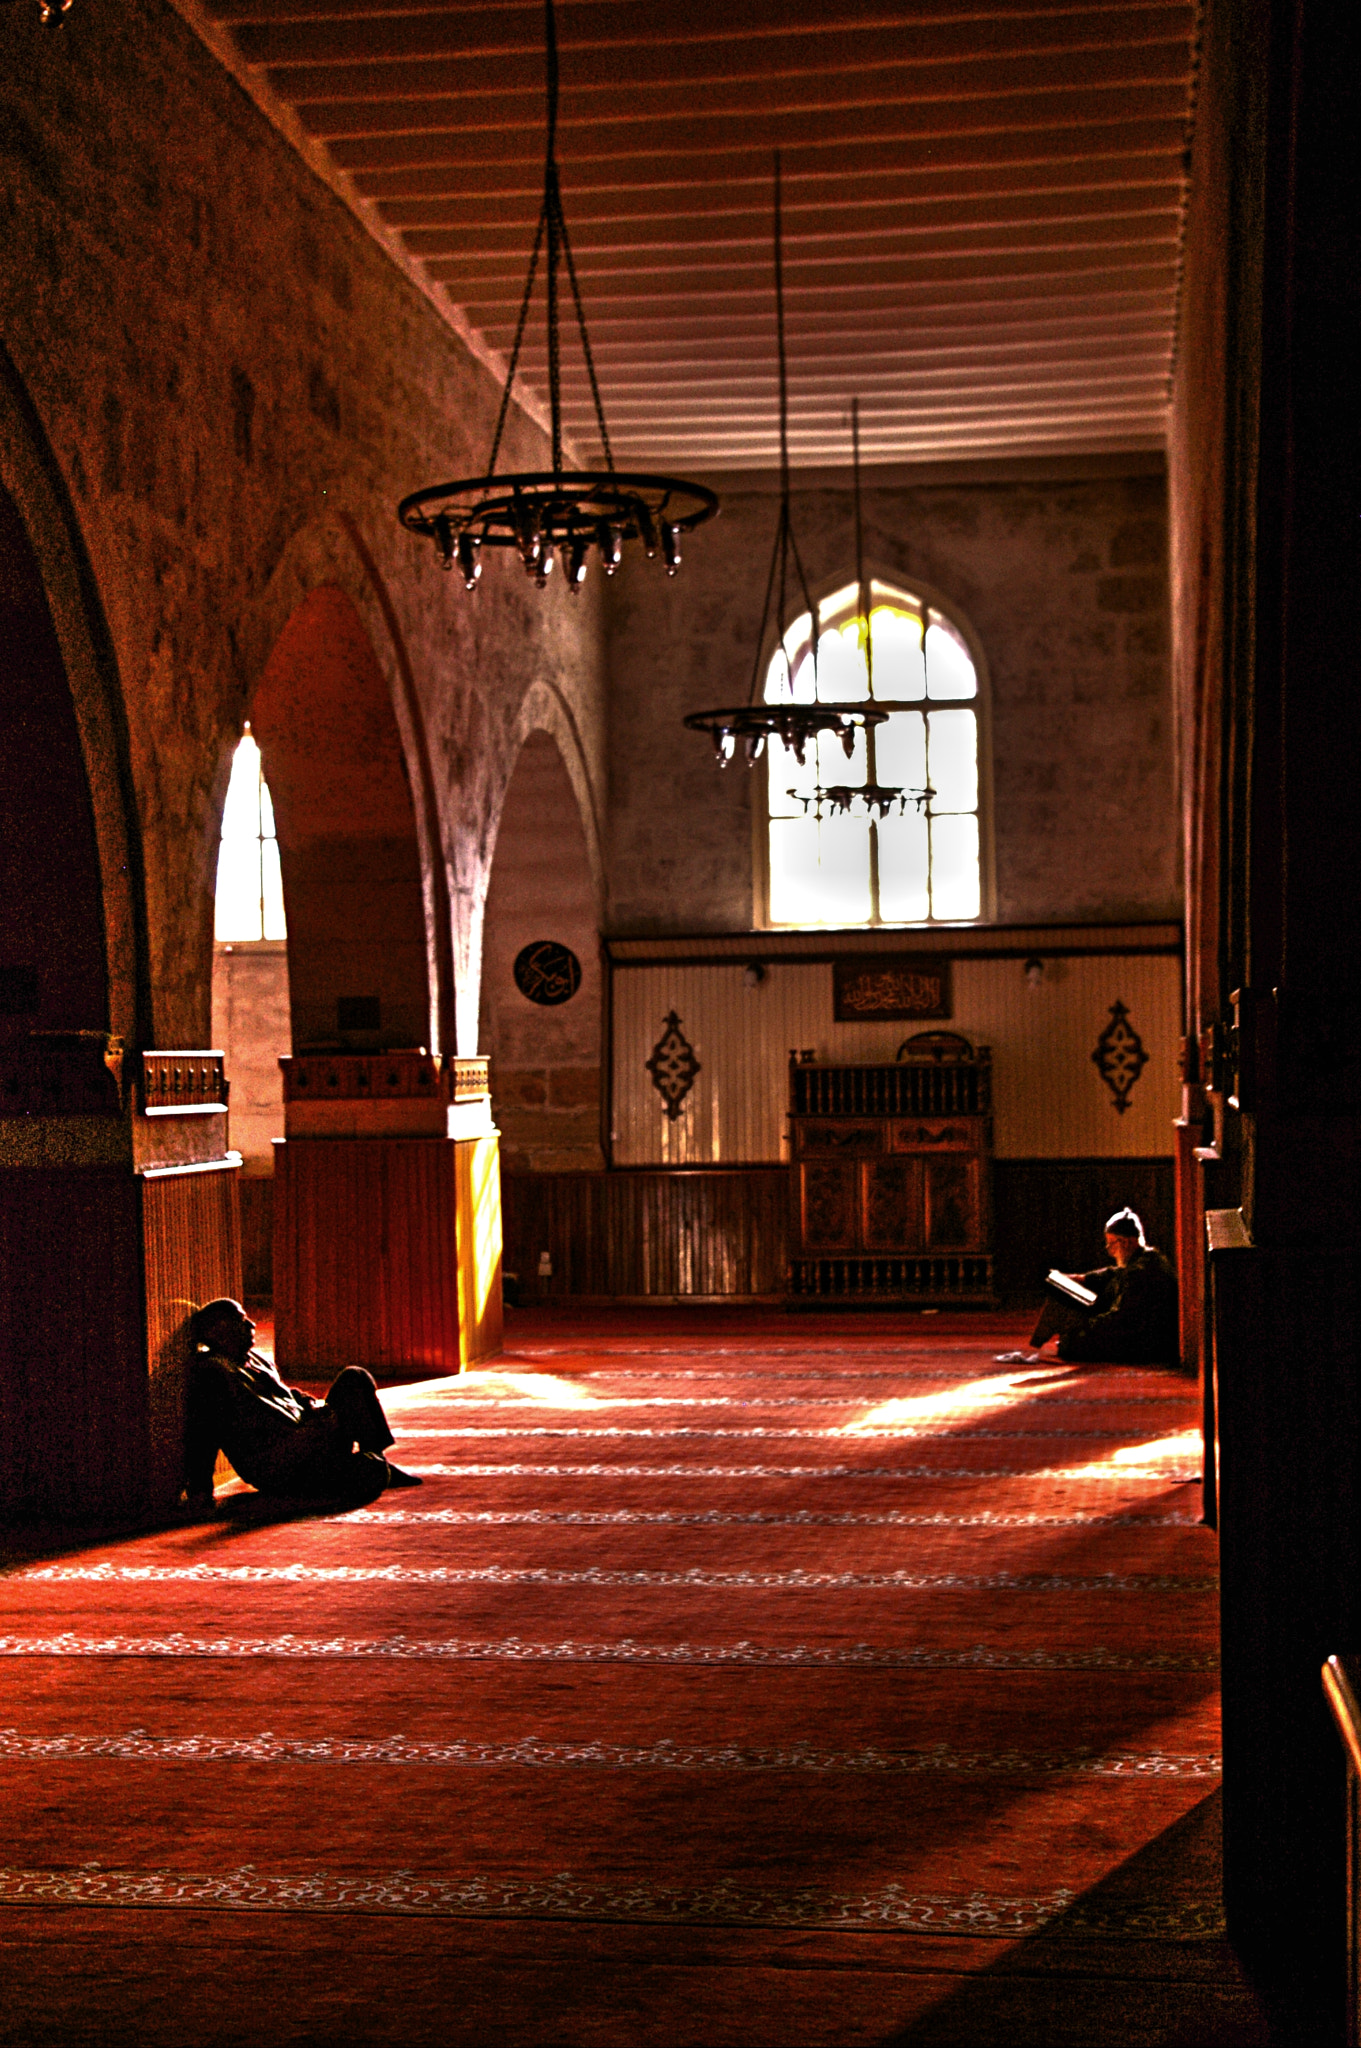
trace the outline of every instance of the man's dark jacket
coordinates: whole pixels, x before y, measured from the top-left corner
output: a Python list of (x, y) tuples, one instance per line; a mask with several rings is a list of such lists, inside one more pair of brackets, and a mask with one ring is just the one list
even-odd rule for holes
[(1068, 1362), (1139, 1363), (1175, 1363), (1180, 1355), (1176, 1279), (1166, 1258), (1152, 1246), (1139, 1249), (1124, 1267), (1110, 1266), (1078, 1276), (1099, 1296), (1094, 1306), (1080, 1315), (1059, 1342), (1058, 1356)]

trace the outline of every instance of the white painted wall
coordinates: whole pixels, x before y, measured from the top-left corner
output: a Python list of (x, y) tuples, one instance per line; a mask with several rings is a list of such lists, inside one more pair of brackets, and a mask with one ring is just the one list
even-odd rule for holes
[[(900, 1042), (916, 1029), (952, 1029), (993, 1050), (995, 1153), (1012, 1158), (1155, 1156), (1173, 1152), (1173, 1119), (1179, 1112), (1180, 962), (1174, 955), (1118, 955), (1047, 958), (1038, 988), (1027, 984), (1022, 959), (954, 959), (954, 1016), (938, 1025), (833, 1022), (832, 966), (827, 962), (767, 961), (764, 981), (754, 988), (744, 984), (743, 964), (615, 966), (613, 999), (614, 1159), (620, 1165), (777, 1161), (785, 1157), (789, 1050), (813, 1048), (818, 1058), (865, 1062), (892, 1060)], [(1149, 1059), (1121, 1115), (1091, 1056), (1116, 1000), (1124, 1001)], [(701, 1067), (680, 1119), (670, 1123), (645, 1064), (673, 1009)]]

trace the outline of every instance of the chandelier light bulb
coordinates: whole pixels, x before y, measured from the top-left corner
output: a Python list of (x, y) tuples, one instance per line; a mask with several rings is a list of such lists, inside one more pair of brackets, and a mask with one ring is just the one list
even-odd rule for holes
[(567, 550), (565, 570), (569, 589), (574, 592), (584, 583), (587, 572), (591, 535), (587, 532), (578, 531), (573, 537)]
[(470, 592), (475, 589), (482, 572), (482, 565), (480, 557), (480, 543), (477, 536), (465, 531), (457, 537), (457, 556), (460, 569), (464, 577), (466, 587)]

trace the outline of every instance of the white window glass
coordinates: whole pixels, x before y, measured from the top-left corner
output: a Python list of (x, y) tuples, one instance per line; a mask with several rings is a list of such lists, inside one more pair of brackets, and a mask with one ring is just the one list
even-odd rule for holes
[(928, 873), (929, 835), (928, 821), (911, 806), (903, 816), (893, 815), (877, 823), (880, 911), (882, 921), (889, 923), (926, 921), (931, 916), (931, 898)]
[(871, 620), (875, 694), (883, 698), (916, 699), (923, 695), (922, 626), (919, 614), (881, 604), (871, 610)]
[(770, 885), (772, 918), (781, 923), (842, 925), (868, 922), (871, 910), (866, 835), (856, 819), (824, 816), (821, 822), (811, 818), (778, 818), (771, 822)]
[(926, 722), (922, 712), (895, 712), (875, 731), (877, 780), (885, 786), (919, 790), (927, 787)]
[(220, 942), (286, 938), (281, 872), (272, 802), (262, 773), (259, 749), (248, 726), (235, 754), (224, 809), (215, 894), (215, 936)]
[(832, 702), (860, 702), (866, 698), (868, 690), (867, 674), (858, 621), (852, 620), (838, 629), (822, 632), (818, 652), (818, 690), (821, 699)]
[(962, 920), (975, 919), (980, 915), (979, 852), (978, 820), (974, 814), (933, 817), (931, 821), (931, 891), (932, 915), (938, 919)]
[(929, 783), (934, 792), (931, 805), (933, 813), (977, 811), (978, 783), (976, 722), (973, 711), (932, 711), (927, 718)]
[[(866, 703), (871, 699), (896, 706), (885, 721), (857, 738), (849, 760), (837, 740), (825, 736), (810, 747), (805, 765), (777, 744), (768, 753), (770, 915), (775, 924), (848, 926), (976, 919), (981, 915), (978, 718), (975, 708), (942, 708), (978, 697), (978, 677), (965, 640), (948, 619), (907, 592), (875, 582), (868, 631), (873, 657), (871, 673), (857, 587), (849, 584), (819, 605), (819, 652), (815, 675), (808, 613), (792, 623), (784, 642), (768, 665), (766, 701)], [(927, 806), (879, 820), (860, 809), (816, 816), (815, 790), (868, 783), (910, 791), (932, 790)]]
[(817, 747), (820, 779), (824, 787), (839, 785), (863, 785), (869, 774), (867, 738), (863, 729), (855, 733), (850, 756), (846, 753), (844, 742), (832, 735), (825, 734), (818, 736)]
[(939, 616), (932, 614), (926, 634), (927, 695), (934, 699), (971, 699), (977, 695), (977, 678), (973, 663), (962, 640)]

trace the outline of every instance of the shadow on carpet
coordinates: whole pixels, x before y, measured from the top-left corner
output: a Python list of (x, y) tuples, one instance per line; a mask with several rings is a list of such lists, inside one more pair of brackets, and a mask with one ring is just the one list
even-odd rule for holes
[(1117, 2048), (1255, 2048), (1270, 2041), (1264, 2008), (1224, 1934), (1221, 1895), (1221, 1797), (1217, 1790), (1078, 1899), (1067, 1910), (884, 2043), (884, 2048), (989, 2048), (993, 2042), (1011, 2048)]

